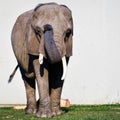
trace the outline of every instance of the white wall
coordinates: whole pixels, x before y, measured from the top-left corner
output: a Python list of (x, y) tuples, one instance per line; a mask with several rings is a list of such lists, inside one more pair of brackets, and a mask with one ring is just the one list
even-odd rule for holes
[[(73, 50), (74, 54), (70, 61), (69, 67), (62, 94), (62, 98), (69, 98), (72, 104), (97, 104), (116, 103), (120, 103), (120, 21), (120, 0), (80, 0), (76, 1), (64, 0), (56, 0), (56, 2), (66, 4), (71, 9), (73, 13), (74, 23), (74, 43)], [(26, 102), (25, 91), (22, 79), (19, 71), (18, 70), (11, 84), (8, 84), (7, 81), (11, 72), (12, 72), (17, 63), (12, 50), (10, 38), (11, 30), (14, 23), (18, 15), (27, 10), (35, 7), (38, 3), (43, 2), (50, 2), (50, 0), (19, 0), (21, 1), (15, 0), (10, 1), (6, 0), (0, 0), (0, 22), (1, 20), (0, 27), (0, 104), (7, 104), (24, 103)]]

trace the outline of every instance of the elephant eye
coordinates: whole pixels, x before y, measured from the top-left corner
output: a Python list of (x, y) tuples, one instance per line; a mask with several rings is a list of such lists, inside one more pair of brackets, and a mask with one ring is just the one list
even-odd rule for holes
[(36, 36), (40, 42), (41, 36), (41, 29), (38, 27), (36, 27), (35, 30)]
[(72, 32), (71, 28), (70, 30), (69, 28), (66, 32), (65, 39), (65, 43), (67, 41), (69, 37)]
[(36, 35), (40, 35), (41, 33), (41, 31), (39, 27), (36, 27), (35, 30)]
[(68, 29), (66, 33), (66, 37), (69, 37), (71, 33), (71, 29)]

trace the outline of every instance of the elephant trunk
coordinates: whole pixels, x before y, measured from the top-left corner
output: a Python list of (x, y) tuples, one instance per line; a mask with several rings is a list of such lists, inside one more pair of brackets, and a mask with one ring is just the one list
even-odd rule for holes
[(50, 62), (51, 63), (55, 63), (61, 61), (62, 58), (61, 57), (60, 52), (59, 52), (57, 47), (53, 38), (53, 33), (52, 26), (50, 25), (45, 25), (44, 28), (45, 33), (44, 34), (44, 42), (46, 55), (47, 57)]
[[(44, 44), (46, 56), (47, 58), (50, 62), (50, 63), (54, 63), (58, 62), (62, 60), (63, 70), (63, 74), (61, 78), (61, 80), (64, 80), (66, 75), (67, 69), (67, 64), (65, 56), (61, 57), (63, 55), (60, 55), (60, 53), (57, 47), (53, 38), (53, 34), (52, 27), (49, 25), (45, 25), (44, 28), (44, 33), (45, 31), (44, 36)], [(40, 53), (39, 56), (39, 63), (42, 64), (43, 62), (43, 54)]]

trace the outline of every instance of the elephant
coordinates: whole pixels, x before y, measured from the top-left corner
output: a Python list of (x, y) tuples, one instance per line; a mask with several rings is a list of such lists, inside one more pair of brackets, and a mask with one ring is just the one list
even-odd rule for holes
[[(18, 16), (18, 17), (13, 27), (11, 34), (11, 42), (14, 53), (17, 61), (17, 65), (15, 69), (11, 75), (9, 79), (9, 83), (11, 81), (18, 67), (20, 69), (21, 75), (24, 82), (26, 94), (27, 99), (25, 112), (28, 114), (34, 114), (38, 117), (50, 117), (62, 114), (64, 112), (61, 110), (60, 103), (61, 96), (64, 80), (65, 80), (66, 72), (70, 56), (72, 56), (73, 33), (73, 22), (72, 13), (70, 9), (65, 5), (61, 5), (56, 3), (51, 2), (49, 3), (45, 3), (39, 4), (33, 9), (25, 12)], [(39, 98), (39, 102), (37, 102), (36, 97), (36, 83), (37, 83)]]

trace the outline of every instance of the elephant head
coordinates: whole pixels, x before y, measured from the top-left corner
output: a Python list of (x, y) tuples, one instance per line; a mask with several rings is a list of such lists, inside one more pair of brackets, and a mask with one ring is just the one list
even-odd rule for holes
[[(41, 65), (43, 62), (43, 57), (49, 60), (51, 62), (49, 63), (54, 63), (58, 62), (62, 60), (65, 60), (65, 56), (69, 58), (72, 54), (72, 42), (73, 28), (73, 24), (71, 12), (68, 7), (67, 7), (63, 5), (59, 5), (55, 3), (51, 3), (47, 4), (39, 4), (33, 11), (33, 13), (30, 20), (29, 21), (29, 27), (27, 37), (28, 35), (28, 53), (31, 54), (35, 55), (39, 55), (39, 60)], [(65, 64), (65, 62), (62, 63)]]

